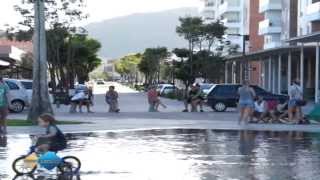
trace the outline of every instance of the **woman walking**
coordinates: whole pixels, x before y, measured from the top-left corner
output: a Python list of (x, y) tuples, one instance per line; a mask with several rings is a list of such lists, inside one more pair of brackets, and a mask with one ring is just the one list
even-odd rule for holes
[[(288, 96), (289, 94), (288, 110), (289, 122), (292, 123), (298, 123), (302, 118), (302, 111), (301, 106), (304, 106), (305, 104), (304, 100), (303, 99), (303, 94), (302, 89), (300, 85), (300, 81), (298, 79), (294, 81), (293, 81), (292, 85), (289, 87)], [(294, 119), (295, 116), (295, 121)]]
[(243, 86), (238, 89), (239, 99), (239, 105), (240, 111), (239, 124), (241, 124), (244, 120), (246, 124), (248, 121), (249, 116), (251, 117), (253, 112), (254, 104), (254, 99), (256, 95), (254, 90), (250, 86), (248, 81), (244, 81)]

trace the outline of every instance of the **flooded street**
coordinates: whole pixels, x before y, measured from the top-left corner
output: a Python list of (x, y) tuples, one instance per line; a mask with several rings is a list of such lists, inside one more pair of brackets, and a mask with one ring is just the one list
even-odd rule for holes
[[(74, 155), (81, 159), (82, 163), (80, 178), (86, 180), (104, 179), (117, 180), (196, 180), (249, 179), (253, 180), (258, 179), (296, 179), (311, 180), (320, 178), (320, 134), (306, 133), (235, 131), (223, 131), (188, 129), (173, 129), (169, 130), (148, 130), (122, 131), (76, 134), (69, 134), (69, 148), (58, 155)], [(15, 135), (1, 140), (0, 155), (0, 179), (12, 179), (14, 176), (11, 166), (13, 160), (26, 152), (31, 142), (27, 135)]]

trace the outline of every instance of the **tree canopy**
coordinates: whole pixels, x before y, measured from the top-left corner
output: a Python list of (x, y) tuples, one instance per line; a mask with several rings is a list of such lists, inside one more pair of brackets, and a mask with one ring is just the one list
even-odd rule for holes
[(143, 73), (144, 73), (147, 85), (148, 84), (152, 84), (156, 82), (156, 79), (159, 83), (160, 79), (160, 66), (163, 62), (169, 55), (168, 51), (166, 47), (160, 47), (156, 48), (147, 48), (143, 54), (142, 59), (138, 66), (139, 70)]

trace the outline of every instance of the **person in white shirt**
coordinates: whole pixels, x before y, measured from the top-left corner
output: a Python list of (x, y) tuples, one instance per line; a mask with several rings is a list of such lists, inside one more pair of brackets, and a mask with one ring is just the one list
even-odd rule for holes
[(257, 100), (254, 103), (254, 112), (253, 114), (255, 119), (256, 117), (257, 121), (255, 122), (263, 121), (263, 119), (267, 114), (267, 106), (266, 101), (262, 98), (264, 97), (259, 96)]
[(82, 101), (86, 100), (88, 98), (88, 94), (84, 91), (80, 91), (76, 93), (71, 99), (71, 104), (70, 113), (75, 113), (76, 111), (77, 105), (79, 105), (79, 111), (82, 112), (82, 108), (81, 107)]

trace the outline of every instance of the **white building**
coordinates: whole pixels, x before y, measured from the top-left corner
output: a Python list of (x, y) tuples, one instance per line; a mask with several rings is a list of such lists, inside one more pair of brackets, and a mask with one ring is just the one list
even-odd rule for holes
[(248, 20), (247, 16), (248, 8), (246, 0), (201, 0), (205, 3), (202, 11), (202, 15), (206, 22), (215, 21), (219, 20), (227, 27), (226, 36), (225, 35), (226, 40), (231, 42), (231, 44), (239, 46), (238, 51), (242, 53), (243, 47), (243, 41), (244, 35), (248, 35)]
[(280, 0), (260, 0), (259, 7), (259, 12), (263, 14), (264, 16), (264, 20), (259, 23), (259, 35), (263, 35), (264, 37), (264, 49), (268, 49), (278, 47), (282, 45), (281, 41), (282, 27), (282, 1)]
[(299, 14), (298, 19), (298, 35), (301, 36), (310, 34), (315, 32), (320, 31), (320, 0), (299, 0), (298, 3), (298, 10)]

